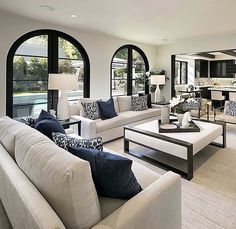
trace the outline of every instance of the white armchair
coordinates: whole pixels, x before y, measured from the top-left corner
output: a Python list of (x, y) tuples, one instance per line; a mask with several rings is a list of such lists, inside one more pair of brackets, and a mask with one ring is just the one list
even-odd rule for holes
[[(230, 101), (225, 101), (225, 105), (223, 107), (219, 107), (215, 109), (214, 110), (214, 120), (217, 121), (223, 121), (227, 123), (236, 124), (236, 116), (234, 116), (229, 114), (228, 115), (226, 111), (227, 109), (228, 104), (229, 106)], [(223, 112), (222, 114), (222, 110), (223, 108)]]

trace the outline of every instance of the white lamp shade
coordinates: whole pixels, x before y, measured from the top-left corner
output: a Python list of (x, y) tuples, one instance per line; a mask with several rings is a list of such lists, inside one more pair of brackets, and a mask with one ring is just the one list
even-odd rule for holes
[(149, 82), (153, 85), (164, 85), (165, 83), (165, 75), (151, 75), (151, 82)]
[(51, 90), (78, 90), (78, 77), (77, 75), (67, 74), (49, 74), (48, 83), (48, 89)]

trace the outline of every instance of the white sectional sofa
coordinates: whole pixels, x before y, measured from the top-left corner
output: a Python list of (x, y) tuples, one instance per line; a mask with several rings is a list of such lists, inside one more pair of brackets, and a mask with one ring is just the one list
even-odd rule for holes
[(131, 96), (120, 96), (118, 97), (113, 97), (114, 102), (114, 106), (118, 116), (110, 119), (104, 120), (99, 119), (93, 120), (85, 118), (80, 115), (81, 105), (80, 107), (80, 102), (90, 102), (98, 100), (94, 98), (83, 99), (79, 99), (79, 101), (74, 103), (70, 105), (70, 112), (71, 118), (77, 120), (81, 120), (81, 136), (84, 138), (90, 138), (98, 136), (102, 137), (104, 142), (112, 140), (123, 136), (123, 130), (124, 126), (132, 123), (135, 124), (139, 124), (150, 121), (160, 118), (161, 112), (160, 108), (152, 104), (153, 107), (143, 111), (131, 111)]
[(24, 124), (18, 122), (7, 117), (0, 118), (0, 198), (12, 225), (14, 229), (60, 229), (64, 228), (77, 229), (85, 229), (89, 228), (98, 229), (142, 229), (146, 228), (151, 229), (181, 229), (181, 180), (179, 175), (169, 172), (160, 177), (159, 175), (137, 163), (133, 162), (132, 170), (143, 189), (140, 193), (128, 200), (124, 200), (109, 198), (98, 196), (93, 182), (89, 163), (71, 154), (58, 146), (44, 135)]

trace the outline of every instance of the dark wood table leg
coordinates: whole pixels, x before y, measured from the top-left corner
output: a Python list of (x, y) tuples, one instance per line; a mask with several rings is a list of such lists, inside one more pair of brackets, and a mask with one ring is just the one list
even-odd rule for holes
[(128, 140), (124, 138), (124, 150), (125, 152), (129, 152), (129, 141)]
[(223, 130), (223, 134), (222, 135), (223, 139), (223, 143), (222, 147), (225, 148), (226, 148), (226, 124), (225, 122), (222, 126)]
[(193, 145), (191, 145), (187, 147), (187, 179), (190, 180), (193, 178)]
[(80, 137), (81, 133), (81, 122), (78, 122), (77, 126), (78, 124), (78, 134)]

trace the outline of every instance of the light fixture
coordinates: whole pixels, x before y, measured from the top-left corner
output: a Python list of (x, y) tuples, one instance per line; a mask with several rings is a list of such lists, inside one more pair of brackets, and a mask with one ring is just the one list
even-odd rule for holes
[(71, 14), (72, 19), (73, 18), (77, 18), (77, 15), (73, 14)]
[(55, 10), (52, 6), (46, 5), (40, 5), (40, 9), (41, 8), (48, 11), (54, 11)]
[(151, 85), (156, 85), (155, 98), (155, 102), (157, 102), (155, 103), (160, 102), (160, 90), (159, 85), (164, 85), (165, 83), (165, 75), (151, 75), (151, 82), (150, 80)]
[(61, 91), (61, 95), (58, 102), (57, 111), (57, 116), (58, 120), (68, 120), (69, 118), (69, 102), (66, 95), (66, 91), (71, 90), (78, 90), (78, 77), (77, 75), (65, 74), (49, 74), (48, 83), (48, 89), (51, 90), (59, 90)]

